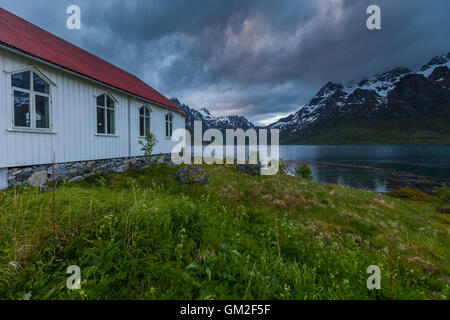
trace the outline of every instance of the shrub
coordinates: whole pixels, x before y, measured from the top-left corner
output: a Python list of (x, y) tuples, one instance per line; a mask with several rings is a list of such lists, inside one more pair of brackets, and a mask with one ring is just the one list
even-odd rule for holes
[(432, 202), (433, 198), (429, 195), (419, 190), (407, 187), (406, 187), (386, 193), (386, 195), (395, 198), (407, 200), (421, 202)]
[(309, 181), (313, 180), (314, 177), (313, 176), (311, 168), (310, 168), (306, 162), (303, 162), (302, 165), (295, 168), (295, 174), (297, 177), (301, 177)]
[(145, 152), (144, 153), (144, 156), (151, 160), (153, 159), (153, 154), (152, 156), (154, 146), (158, 143), (158, 141), (153, 133), (148, 133), (145, 138), (145, 141), (139, 140), (139, 144), (142, 146), (141, 151)]

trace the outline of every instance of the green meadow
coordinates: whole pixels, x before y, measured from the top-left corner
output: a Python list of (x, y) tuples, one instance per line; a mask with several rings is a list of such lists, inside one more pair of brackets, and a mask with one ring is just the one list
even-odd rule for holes
[[(251, 176), (240, 172), (233, 166), (203, 166), (208, 173), (209, 181), (206, 185), (179, 185), (174, 178), (176, 168), (160, 165), (143, 170), (94, 176), (80, 183), (60, 183), (53, 196), (52, 189), (42, 190), (32, 187), (13, 188), (0, 192), (0, 299), (328, 299), (448, 299), (450, 274), (450, 216), (439, 209), (438, 198), (401, 199), (338, 185), (325, 185), (309, 182), (301, 178), (280, 174), (273, 176)], [(81, 290), (68, 290), (66, 283), (69, 276), (66, 272), (69, 265), (78, 265), (81, 270)], [(380, 266), (381, 273), (381, 290), (369, 290), (366, 285), (368, 277), (367, 268), (372, 265)]]

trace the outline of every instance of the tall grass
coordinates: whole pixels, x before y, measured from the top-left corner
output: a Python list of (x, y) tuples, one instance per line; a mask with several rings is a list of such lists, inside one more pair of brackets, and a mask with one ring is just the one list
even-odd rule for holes
[[(175, 169), (162, 165), (140, 171), (91, 177), (82, 183), (62, 183), (57, 188), (56, 198), (52, 198), (52, 192), (29, 187), (14, 188), (0, 193), (0, 299), (208, 299), (262, 299), (391, 299), (390, 270), (395, 271), (395, 299), (445, 299), (449, 292), (449, 225), (445, 223), (432, 205), (398, 200), (340, 186), (314, 184), (298, 178), (281, 175), (270, 177), (252, 177), (238, 172), (232, 167), (215, 166), (207, 167), (210, 182), (205, 186), (179, 185), (174, 178)], [(78, 265), (82, 272), (82, 290), (71, 291), (64, 287), (67, 279), (66, 270), (69, 265)], [(382, 269), (382, 289), (371, 291), (366, 288), (367, 266), (377, 264)], [(393, 258), (389, 258), (386, 234), (399, 230), (397, 245), (403, 246)], [(54, 230), (58, 236), (56, 255), (61, 261), (54, 260)], [(55, 212), (54, 229), (52, 223)]]

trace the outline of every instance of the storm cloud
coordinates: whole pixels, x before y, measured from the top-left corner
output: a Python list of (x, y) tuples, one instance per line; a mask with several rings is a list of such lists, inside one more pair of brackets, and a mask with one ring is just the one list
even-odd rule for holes
[[(106, 0), (99, 1), (81, 0), (76, 1), (32, 0), (0, 0), (0, 6), (138, 76), (168, 97), (176, 97), (192, 107), (208, 107), (215, 115), (240, 114), (254, 121), (266, 123), (297, 110), (299, 106), (309, 101), (317, 90), (329, 81), (345, 83), (362, 79), (397, 66), (405, 66), (416, 70), (435, 55), (446, 53), (450, 50), (450, 2), (446, 0), (381, 0), (285, 0), (281, 1), (267, 0), (188, 0), (153, 1), (145, 0), (122, 1)], [(82, 30), (66, 30), (66, 8), (71, 4), (80, 5), (82, 13)], [(369, 31), (366, 27), (366, 9), (371, 4), (378, 4), (382, 10), (382, 29)]]

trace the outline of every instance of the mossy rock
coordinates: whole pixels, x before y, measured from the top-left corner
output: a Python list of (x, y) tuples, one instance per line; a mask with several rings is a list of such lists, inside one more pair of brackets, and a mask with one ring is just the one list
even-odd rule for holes
[(397, 190), (396, 190), (386, 193), (386, 195), (391, 197), (400, 199), (413, 201), (431, 203), (429, 202), (433, 202), (433, 197), (419, 190), (407, 187), (405, 187)]

